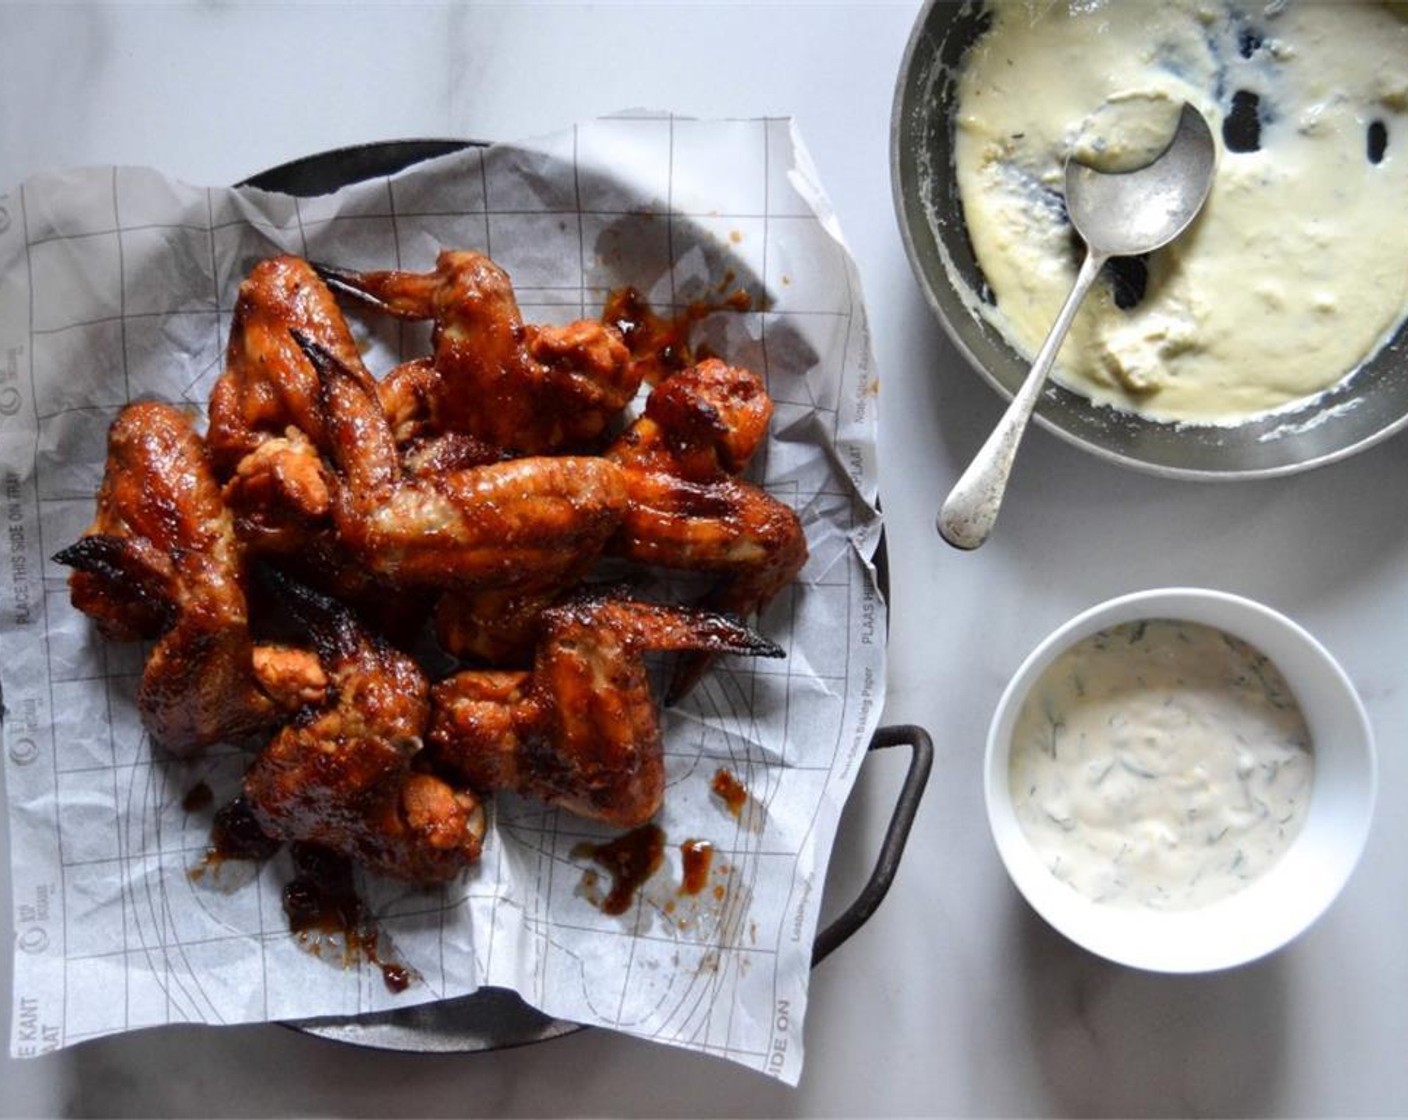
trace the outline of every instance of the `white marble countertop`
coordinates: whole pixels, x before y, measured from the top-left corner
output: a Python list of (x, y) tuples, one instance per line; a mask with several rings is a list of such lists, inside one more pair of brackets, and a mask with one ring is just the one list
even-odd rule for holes
[[(976, 555), (949, 550), (931, 528), (936, 505), (998, 415), (1001, 402), (955, 355), (924, 304), (906, 262), (890, 199), (887, 140), (893, 83), (918, 2), (755, 3), (0, 5), (0, 191), (43, 169), (88, 164), (149, 164), (195, 184), (231, 182), (299, 155), (361, 141), (432, 136), (514, 139), (630, 107), (705, 117), (788, 115), (796, 117), (862, 272), (881, 379), (881, 464), (893, 592), (886, 722), (926, 726), (938, 745), (936, 767), (893, 891), (870, 923), (816, 971), (806, 1026), (807, 1067), (797, 1090), (717, 1061), (594, 1030), (518, 1050), (456, 1057), (372, 1053), (270, 1027), (163, 1030), (96, 1041), (39, 1060), (1, 1060), (0, 1114), (225, 1115), (1035, 1115), (1052, 1114), (1381, 1115), (1407, 1112), (1408, 886), (1405, 742), (1408, 701), (1408, 442), (1399, 437), (1350, 461), (1295, 478), (1202, 486), (1120, 471), (1035, 430), (1025, 444), (999, 534)], [(979, 766), (986, 723), (1005, 679), (1040, 637), (1078, 610), (1121, 591), (1171, 584), (1204, 585), (1249, 595), (1298, 618), (1338, 656), (1363, 693), (1380, 743), (1380, 810), (1360, 869), (1333, 909), (1291, 948), (1244, 970), (1199, 978), (1158, 977), (1109, 966), (1068, 945), (1031, 914), (1004, 877), (984, 824)], [(859, 888), (888, 815), (903, 761), (878, 758), (863, 772), (845, 819), (826, 898), (833, 909)], [(0, 859), (0, 926), (12, 929), (7, 855)], [(1, 1016), (8, 1036), (11, 984), (7, 953)]]

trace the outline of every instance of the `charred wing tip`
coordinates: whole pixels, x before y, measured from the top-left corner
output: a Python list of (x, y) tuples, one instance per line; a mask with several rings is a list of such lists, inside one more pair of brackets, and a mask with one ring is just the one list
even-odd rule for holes
[(348, 657), (356, 649), (362, 636), (361, 628), (353, 612), (339, 601), (300, 582), (273, 565), (259, 563), (253, 567), (254, 580), (276, 600), (288, 609), (293, 618), (307, 631), (320, 656), (330, 659)]
[(720, 654), (773, 658), (786, 657), (785, 649), (746, 625), (735, 616), (723, 614), (703, 615), (710, 620), (708, 640), (701, 647), (685, 653), (679, 658), (666, 688), (664, 700), (667, 706), (675, 704), (691, 692), (709, 671), (716, 657)]
[(713, 625), (712, 629), (715, 642), (706, 648), (717, 652), (769, 658), (781, 658), (786, 656), (785, 649), (749, 626), (739, 616), (723, 613), (712, 614)]
[(290, 328), (289, 333), (304, 354), (314, 366), (321, 375), (325, 368), (335, 367), (336, 361), (330, 353), (303, 331), (297, 328)]
[(339, 378), (356, 382), (356, 376), (338, 357), (307, 334), (296, 328), (290, 328), (290, 334), (312, 366), (319, 379), (319, 387), (324, 399), (335, 381)]
[(121, 576), (122, 570), (118, 564), (118, 558), (125, 546), (122, 538), (111, 534), (89, 534), (52, 555), (52, 560), (57, 563), (90, 574), (113, 577)]
[(372, 307), (385, 310), (387, 305), (381, 300), (369, 293), (364, 287), (359, 273), (320, 262), (310, 261), (310, 266), (329, 289), (337, 293), (351, 297)]
[(321, 279), (328, 280), (345, 280), (352, 275), (349, 271), (326, 263), (309, 259), (308, 264)]
[(707, 673), (716, 655), (712, 653), (690, 652), (680, 656), (664, 692), (664, 704), (671, 707), (682, 700), (694, 689)]
[(779, 659), (786, 657), (787, 653), (784, 647), (775, 642), (753, 632), (754, 646), (746, 652), (752, 656)]
[(333, 598), (301, 582), (274, 565), (261, 563), (254, 566), (253, 570), (256, 579), (267, 589), (293, 610), (329, 616), (350, 613), (347, 608)]
[(52, 561), (61, 565), (81, 569), (84, 563), (83, 550), (79, 548), (83, 541), (79, 541), (58, 551), (51, 556)]
[(330, 355), (319, 345), (298, 329), (290, 329), (290, 335), (308, 360), (318, 378), (317, 398), (324, 407), (328, 406), (331, 382), (337, 375), (337, 371)]

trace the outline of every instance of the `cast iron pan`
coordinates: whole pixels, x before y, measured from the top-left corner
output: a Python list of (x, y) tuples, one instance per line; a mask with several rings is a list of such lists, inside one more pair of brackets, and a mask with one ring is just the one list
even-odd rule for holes
[[(542, 1041), (583, 1029), (582, 1025), (551, 1018), (528, 1005), (513, 991), (485, 987), (465, 997), (355, 1017), (306, 1020), (286, 1024), (302, 1032), (357, 1045), (388, 1050), (449, 1053), (501, 1049)], [(912, 755), (869, 879), (851, 904), (816, 936), (812, 956), (813, 967), (827, 957), (870, 919), (892, 884), (934, 760), (931, 738), (924, 729), (909, 724), (878, 728), (868, 747), (872, 751), (908, 745)], [(392, 174), (419, 162), (483, 143), (446, 139), (415, 139), (359, 145), (311, 155), (259, 173), (239, 184), (304, 197), (325, 194), (364, 179)], [(875, 558), (881, 593), (888, 599), (888, 566), (883, 537)]]

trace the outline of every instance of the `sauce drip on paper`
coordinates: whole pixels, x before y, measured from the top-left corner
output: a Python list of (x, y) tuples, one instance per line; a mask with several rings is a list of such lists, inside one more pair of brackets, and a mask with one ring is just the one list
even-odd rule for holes
[(732, 287), (734, 276), (730, 273), (718, 287), (719, 298), (692, 301), (672, 316), (663, 315), (654, 310), (639, 289), (628, 286), (614, 290), (609, 294), (601, 316), (603, 322), (619, 329), (635, 363), (643, 368), (645, 383), (653, 385), (686, 368), (705, 353), (696, 352), (689, 339), (694, 325), (716, 311), (747, 311), (753, 307), (753, 299), (745, 289)]
[[(324, 945), (337, 938), (342, 941), (341, 960), (345, 966), (364, 960), (378, 968), (389, 991), (403, 992), (418, 975), (404, 964), (387, 958), (379, 931), (356, 890), (350, 861), (317, 845), (299, 842), (289, 846), (296, 876), (283, 887), (282, 903), (290, 928), (304, 947), (320, 956)], [(218, 809), (211, 827), (210, 845), (201, 862), (189, 874), (196, 881), (227, 860), (261, 862), (272, 858), (284, 844), (264, 833), (243, 796), (238, 796)]]
[(281, 848), (281, 842), (268, 836), (255, 819), (248, 803), (243, 796), (238, 796), (223, 806), (216, 812), (211, 830), (211, 843), (202, 866), (214, 866), (226, 860), (242, 860), (261, 861), (271, 857)]
[(606, 914), (617, 915), (625, 913), (636, 899), (637, 892), (663, 862), (665, 835), (658, 825), (648, 823), (609, 841), (599, 844), (584, 842), (575, 846), (572, 853), (575, 858), (588, 858), (607, 871), (612, 876), (612, 885), (601, 907)]
[(711, 786), (712, 791), (721, 798), (731, 814), (736, 818), (740, 818), (749, 797), (747, 789), (737, 777), (726, 769), (721, 768), (715, 773)]
[(680, 890), (680, 894), (699, 895), (707, 884), (714, 853), (714, 846), (707, 840), (690, 839), (683, 842), (680, 846), (683, 868), (683, 876)]
[(291, 929), (305, 946), (320, 956), (322, 946), (330, 940), (342, 939), (344, 965), (364, 959), (379, 968), (389, 992), (403, 992), (416, 977), (414, 971), (401, 962), (383, 959), (380, 933), (355, 888), (352, 865), (346, 858), (314, 844), (295, 842), (290, 848), (297, 874), (283, 889), (283, 907)]

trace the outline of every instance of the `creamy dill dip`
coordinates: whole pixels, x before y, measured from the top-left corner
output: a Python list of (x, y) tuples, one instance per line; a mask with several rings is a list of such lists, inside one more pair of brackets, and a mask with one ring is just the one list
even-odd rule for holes
[(1021, 829), (1053, 874), (1090, 899), (1122, 907), (1184, 910), (1205, 906), (1232, 895), (1270, 868), (1284, 853), (1305, 821), (1315, 768), (1308, 729), (1300, 709), (1281, 673), (1265, 656), (1241, 640), (1203, 624), (1150, 619), (1108, 628), (1072, 646), (1051, 663), (1026, 697), (1015, 722), (1010, 755), (1010, 790)]
[(1149, 160), (1170, 138), (1178, 106), (1189, 101), (1208, 117), (1220, 147), (1210, 200), (1189, 232), (1145, 261), (1120, 263), (1086, 300), (1062, 349), (1054, 375), (1066, 387), (1104, 405), (1171, 422), (1227, 424), (1303, 402), (1342, 380), (1389, 340), (1408, 312), (1408, 224), (1402, 213), (1408, 190), (1408, 6), (1365, 2), (1198, 0), (992, 0), (991, 26), (969, 51), (958, 78), (954, 159), (965, 222), (988, 292), (975, 306), (1029, 359), (1038, 350), (1073, 283), (1080, 256), (1061, 199), (1064, 162), (1071, 151), (1103, 168), (1124, 169)]

